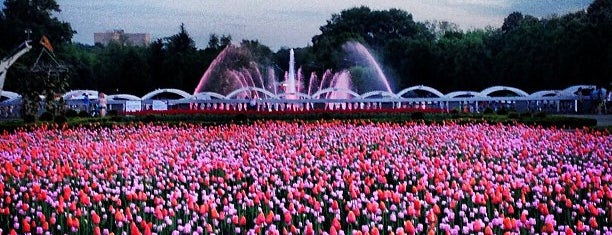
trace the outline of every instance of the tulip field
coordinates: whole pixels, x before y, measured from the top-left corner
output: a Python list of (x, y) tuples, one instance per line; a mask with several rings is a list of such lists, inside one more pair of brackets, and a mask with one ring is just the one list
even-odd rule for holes
[(459, 124), (448, 122), (439, 124), (372, 122), (365, 120), (341, 121), (329, 120), (308, 122), (260, 121), (248, 124), (203, 125), (197, 124), (130, 124), (111, 126), (88, 125), (77, 127), (38, 126), (3, 134), (0, 140), (0, 234), (381, 234), (612, 234), (612, 135), (605, 130), (544, 128), (523, 125)]

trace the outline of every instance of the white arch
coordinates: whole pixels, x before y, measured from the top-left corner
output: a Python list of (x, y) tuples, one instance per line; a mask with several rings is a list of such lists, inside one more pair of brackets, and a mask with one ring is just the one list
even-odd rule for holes
[(123, 99), (127, 100), (131, 100), (135, 101), (142, 100), (141, 98), (134, 95), (128, 94), (112, 94), (114, 95), (109, 95), (107, 96), (107, 100)]
[(594, 85), (574, 85), (576, 86), (571, 86), (567, 88), (562, 90), (561, 93), (564, 95), (573, 95), (579, 88), (586, 89), (594, 89), (597, 87)]
[(557, 90), (541, 90), (543, 91), (538, 91), (531, 94), (528, 97), (538, 98), (545, 97), (557, 96), (561, 91)]
[(526, 97), (530, 95), (526, 92), (520, 89), (512, 87), (506, 86), (492, 86), (481, 91), (480, 94), (485, 96), (489, 96), (492, 93), (499, 91), (510, 91), (516, 94), (521, 97)]
[(227, 97), (215, 92), (200, 92), (195, 94), (192, 96), (196, 99), (204, 100), (213, 98), (222, 99), (227, 99)]
[(84, 98), (83, 94), (87, 94), (89, 99), (98, 99), (98, 96), (99, 92), (94, 90), (73, 90), (65, 93), (62, 96), (64, 100), (75, 100), (82, 99)]
[(163, 89), (158, 89), (154, 91), (150, 92), (146, 94), (142, 97), (142, 100), (148, 100), (159, 94), (164, 93), (172, 93), (183, 97), (184, 98), (188, 98), (192, 97), (192, 95), (184, 91), (177, 89), (169, 88), (165, 88)]
[(0, 103), (5, 104), (9, 104), (14, 103), (18, 101), (22, 98), (21, 95), (15, 92), (9, 91), (2, 91), (2, 96), (6, 97), (8, 98)]
[(379, 95), (384, 97), (385, 96), (393, 98), (397, 98), (399, 97), (395, 94), (387, 91), (376, 90), (378, 91), (373, 91), (367, 92), (359, 96), (361, 97), (358, 98), (365, 99), (374, 96), (375, 96)]
[(234, 97), (242, 92), (249, 91), (255, 91), (263, 93), (268, 96), (274, 99), (278, 99), (278, 96), (274, 94), (269, 91), (258, 87), (253, 87), (249, 86), (247, 87), (243, 87), (233, 91), (226, 96), (227, 99), (230, 99)]
[(396, 94), (398, 96), (396, 97), (401, 97), (405, 94), (411, 91), (416, 90), (422, 90), (427, 91), (439, 97), (444, 97), (445, 95), (436, 89), (428, 86), (420, 85), (416, 85), (418, 86), (413, 86), (402, 90)]
[(21, 95), (15, 92), (9, 91), (3, 90), (5, 91), (1, 91), (1, 95), (8, 98), (8, 100), (17, 98), (21, 97)]
[(322, 95), (323, 94), (334, 92), (341, 92), (346, 93), (358, 98), (361, 96), (357, 93), (351, 90), (341, 88), (331, 87), (329, 88), (323, 89), (318, 91), (311, 96), (315, 99), (316, 99)]
[(304, 93), (298, 92), (294, 92), (296, 93), (282, 93), (277, 95), (277, 96), (280, 100), (281, 98), (293, 95), (297, 96), (303, 99), (312, 99), (312, 97)]
[(446, 94), (447, 99), (448, 98), (455, 98), (459, 96), (467, 95), (475, 97), (486, 97), (479, 92), (473, 91), (456, 91)]

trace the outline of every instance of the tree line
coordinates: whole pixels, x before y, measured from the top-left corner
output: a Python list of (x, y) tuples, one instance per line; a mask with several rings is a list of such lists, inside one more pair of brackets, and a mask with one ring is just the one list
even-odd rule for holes
[[(384, 66), (385, 72), (391, 77), (396, 91), (414, 85), (427, 85), (445, 92), (456, 90), (479, 90), (496, 84), (517, 87), (529, 92), (546, 89), (558, 89), (577, 84), (592, 84), (608, 86), (612, 79), (612, 0), (596, 0), (585, 10), (560, 16), (556, 15), (540, 18), (515, 12), (507, 16), (500, 28), (487, 28), (464, 31), (451, 22), (416, 22), (410, 13), (400, 9), (372, 10), (367, 7), (355, 7), (333, 15), (320, 29), (321, 33), (312, 37), (312, 45), (296, 49), (296, 63), (306, 75), (315, 72), (321, 74), (327, 69), (339, 70), (348, 66), (343, 57), (342, 45), (348, 41), (358, 41), (365, 45)], [(175, 88), (192, 92), (204, 72), (221, 51), (232, 42), (231, 36), (211, 34), (206, 48), (198, 49), (184, 26), (180, 24), (177, 34), (155, 40), (147, 48), (117, 43), (106, 45), (85, 45), (71, 42), (74, 32), (69, 23), (59, 21), (53, 14), (61, 10), (55, 0), (39, 1), (5, 0), (0, 20), (0, 56), (4, 57), (26, 38), (25, 30), (30, 29), (30, 38), (35, 41), (45, 34), (54, 43), (56, 58), (68, 67), (70, 72), (67, 89), (95, 89), (109, 94), (126, 93), (140, 96), (157, 88)], [(40, 46), (34, 42), (35, 48), (10, 69), (5, 89), (23, 93), (32, 91), (31, 83), (24, 83), (29, 69), (36, 59)], [(275, 52), (255, 40), (244, 40), (240, 44), (255, 50), (257, 60), (263, 60), (281, 70), (288, 70), (288, 48), (282, 48)]]

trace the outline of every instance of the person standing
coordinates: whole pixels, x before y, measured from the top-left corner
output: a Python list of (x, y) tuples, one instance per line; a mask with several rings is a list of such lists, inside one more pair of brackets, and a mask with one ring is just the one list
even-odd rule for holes
[(88, 113), (89, 113), (90, 103), (89, 97), (87, 93), (83, 93), (84, 110)]
[(106, 95), (103, 93), (99, 93), (98, 99), (99, 101), (99, 113), (100, 117), (105, 117), (106, 113), (107, 104)]
[(577, 91), (578, 100), (577, 101), (577, 113), (582, 114), (583, 114), (584, 110), (583, 111), (584, 104), (583, 91), (582, 87), (579, 87)]
[(612, 113), (612, 87), (609, 87), (608, 91), (607, 92), (606, 99), (604, 100), (605, 104), (604, 106), (605, 108), (605, 114)]

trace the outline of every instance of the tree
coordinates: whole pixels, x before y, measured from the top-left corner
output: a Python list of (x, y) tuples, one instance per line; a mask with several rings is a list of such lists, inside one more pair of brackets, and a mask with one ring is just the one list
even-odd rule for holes
[(322, 33), (313, 37), (313, 48), (318, 60), (322, 61), (327, 68), (337, 69), (340, 65), (338, 61), (342, 61), (342, 50), (341, 46), (348, 41), (355, 41), (362, 42), (367, 45), (375, 51), (380, 50), (385, 47), (387, 43), (395, 39), (410, 39), (423, 38), (432, 39), (433, 35), (427, 29), (424, 24), (415, 22), (412, 17), (412, 15), (405, 11), (396, 9), (392, 9), (384, 11), (372, 11), (367, 7), (363, 6), (344, 10), (339, 14), (334, 14), (331, 19), (327, 21), (326, 25), (319, 27)]
[(216, 49), (220, 47), (220, 43), (219, 45), (220, 40), (218, 36), (217, 35), (213, 33), (212, 35), (211, 33), (209, 39), (208, 44), (208, 48)]
[[(4, 51), (8, 51), (25, 40), (31, 38), (36, 42), (44, 35), (56, 46), (70, 42), (74, 32), (69, 24), (58, 20), (53, 14), (61, 11), (59, 5), (53, 0), (36, 1), (24, 0), (5, 0), (0, 19), (0, 47)], [(6, 86), (6, 90), (14, 90), (22, 94), (24, 104), (22, 109), (24, 116), (34, 116), (38, 110), (40, 99), (39, 95), (47, 96), (45, 108), (49, 111), (60, 112), (62, 106), (54, 103), (55, 93), (65, 91), (70, 74), (63, 69), (64, 65), (43, 66), (43, 60), (38, 61), (37, 51), (42, 50), (38, 43), (33, 43), (33, 53), (28, 53), (9, 70)], [(62, 58), (54, 58), (53, 61), (62, 61)], [(59, 67), (63, 67), (60, 72)]]
[(227, 47), (228, 45), (232, 44), (232, 39), (231, 35), (222, 35), (220, 41), (220, 47), (223, 48)]
[(501, 28), (502, 32), (506, 33), (518, 27), (520, 23), (524, 18), (521, 12), (512, 12), (511, 14), (507, 16), (504, 20), (504, 22)]
[[(203, 66), (204, 62), (198, 58), (199, 53), (196, 48), (193, 40), (189, 35), (183, 24), (180, 25), (178, 33), (169, 37), (165, 38), (165, 42), (166, 56), (162, 65), (163, 71), (162, 70), (163, 79), (162, 84), (169, 88), (175, 88), (183, 90), (193, 90), (198, 83), (203, 71)], [(221, 40), (223, 43), (223, 36)]]
[(183, 22), (179, 27), (179, 33), (166, 38), (167, 43), (167, 49), (170, 54), (188, 53), (196, 51), (195, 42), (190, 36), (185, 28)]
[(612, 0), (595, 0), (587, 9), (588, 15), (591, 21), (598, 24), (602, 23), (606, 25), (608, 25), (612, 24)]
[(424, 23), (427, 28), (431, 34), (433, 34), (436, 39), (438, 39), (450, 33), (460, 33), (461, 31), (458, 25), (454, 23), (447, 21), (438, 21), (440, 22), (433, 20), (435, 21), (427, 21)]
[(0, 41), (0, 47), (6, 51), (11, 49), (22, 42), (27, 38), (25, 31), (30, 30), (32, 39), (39, 39), (42, 35), (46, 35), (54, 44), (60, 44), (70, 42), (74, 33), (69, 23), (59, 21), (53, 14), (61, 11), (55, 0), (33, 1), (35, 0), (4, 0), (4, 6), (0, 20), (0, 36), (3, 40)]

